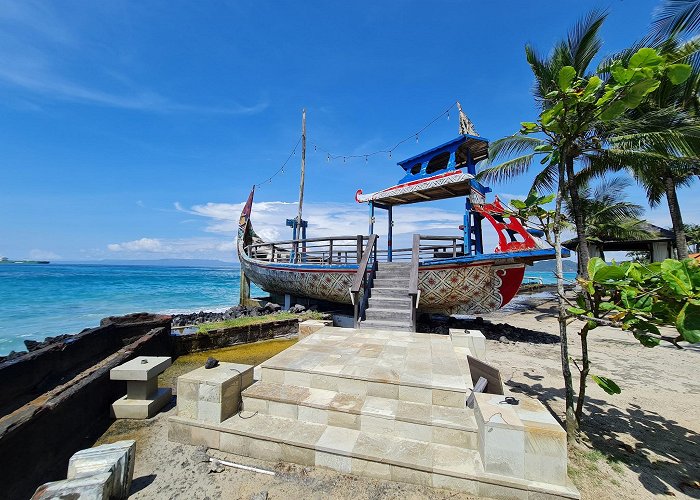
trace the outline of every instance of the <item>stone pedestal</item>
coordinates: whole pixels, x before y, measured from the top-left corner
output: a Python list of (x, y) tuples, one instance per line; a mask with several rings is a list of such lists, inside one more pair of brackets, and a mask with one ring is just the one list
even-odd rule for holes
[(216, 367), (209, 369), (202, 367), (179, 377), (177, 383), (177, 401), (178, 415), (189, 419), (218, 424), (237, 413), (241, 404), (241, 391), (253, 384), (253, 366), (233, 363), (221, 363)]
[(566, 433), (541, 403), (536, 400), (523, 395), (518, 395), (519, 405), (506, 404), (504, 395), (482, 394), (476, 393), (475, 416), (478, 429), (479, 449), (485, 472), (558, 485), (567, 485), (567, 454)]
[(468, 348), (472, 356), (479, 359), (484, 359), (485, 355), (485, 336), (478, 330), (450, 329), (449, 332), (453, 346), (460, 348)]
[(158, 388), (157, 376), (171, 365), (171, 357), (141, 356), (112, 369), (109, 376), (113, 380), (125, 380), (127, 384), (127, 394), (112, 404), (112, 413), (115, 418), (133, 418), (140, 419), (151, 418), (172, 398), (172, 391), (168, 388)]
[(323, 328), (327, 326), (333, 326), (333, 320), (307, 320), (299, 323), (299, 330), (298, 337), (300, 341), (305, 338)]

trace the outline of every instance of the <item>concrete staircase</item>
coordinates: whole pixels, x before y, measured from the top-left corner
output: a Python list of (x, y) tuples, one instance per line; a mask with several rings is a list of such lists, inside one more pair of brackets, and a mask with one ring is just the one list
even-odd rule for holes
[[(183, 413), (182, 395), (178, 394), (178, 415), (169, 417), (169, 440), (211, 447), (227, 452), (272, 462), (285, 461), (303, 465), (327, 467), (344, 473), (456, 490), (475, 496), (529, 500), (578, 499), (580, 495), (566, 480), (566, 440), (564, 432), (544, 408), (521, 403), (523, 413), (518, 417), (514, 409), (500, 403), (502, 396), (478, 394), (499, 399), (490, 407), (467, 408), (465, 402), (472, 386), (468, 363), (456, 350), (451, 337), (404, 332), (344, 329), (325, 327), (260, 365), (260, 380), (241, 391), (243, 411), (216, 423), (189, 418)], [(545, 422), (545, 427), (525, 438), (524, 431), (533, 415)], [(518, 466), (525, 458), (526, 442), (533, 471)], [(203, 394), (200, 387), (200, 398), (210, 399), (209, 391)], [(203, 399), (196, 404), (211, 405)]]
[(383, 330), (395, 330), (408, 331), (412, 330), (411, 315), (412, 298), (408, 295), (409, 285), (410, 263), (380, 263), (374, 279), (365, 320), (360, 323), (360, 328), (367, 328)]

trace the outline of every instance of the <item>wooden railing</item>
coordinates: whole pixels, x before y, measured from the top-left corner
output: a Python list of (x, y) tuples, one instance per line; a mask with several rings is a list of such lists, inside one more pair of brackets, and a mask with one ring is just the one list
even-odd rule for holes
[[(365, 312), (367, 308), (369, 297), (378, 265), (377, 256), (377, 234), (370, 235), (358, 266), (358, 270), (356, 271), (350, 291), (354, 312), (354, 328), (358, 328), (361, 321), (365, 319)], [(361, 289), (363, 289), (363, 295), (361, 301), (359, 295)]]
[(305, 263), (326, 265), (339, 264), (356, 264), (361, 260), (363, 245), (369, 236), (358, 235), (354, 236), (338, 236), (323, 238), (313, 238), (261, 243), (248, 245), (245, 249), (247, 255), (252, 258), (268, 262), (289, 263)]
[(408, 293), (411, 298), (411, 328), (415, 333), (417, 324), (417, 310), (420, 297), (420, 290), (418, 286), (419, 280), (420, 245), (421, 235), (417, 234), (413, 234), (413, 241), (410, 272), (409, 279), (409, 289)]

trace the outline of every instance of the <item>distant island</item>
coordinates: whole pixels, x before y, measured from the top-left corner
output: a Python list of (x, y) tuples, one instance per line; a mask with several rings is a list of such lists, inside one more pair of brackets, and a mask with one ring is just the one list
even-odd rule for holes
[(51, 261), (33, 260), (11, 260), (6, 257), (0, 257), (0, 264), (49, 264), (50, 262)]
[[(525, 271), (544, 272), (554, 272), (556, 268), (556, 263), (554, 260), (536, 261), (531, 267), (527, 267)], [(577, 272), (577, 262), (572, 260), (563, 260), (563, 272)]]
[(104, 259), (100, 260), (70, 261), (61, 261), (60, 264), (102, 265), (117, 266), (151, 266), (174, 267), (202, 267), (225, 268), (237, 268), (240, 266), (238, 262), (229, 262), (213, 259), (155, 259), (151, 260), (147, 259), (132, 260), (128, 259)]

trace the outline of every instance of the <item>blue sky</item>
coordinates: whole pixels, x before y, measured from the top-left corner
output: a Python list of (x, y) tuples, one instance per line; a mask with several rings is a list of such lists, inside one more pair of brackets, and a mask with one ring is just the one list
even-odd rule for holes
[[(439, 120), (415, 140), (408, 141), (392, 155), (328, 163), (315, 144), (336, 154), (362, 154), (382, 149), (417, 131), (458, 99), (482, 136), (493, 139), (515, 132), (520, 122), (537, 117), (530, 91), (532, 78), (524, 57), (523, 45), (529, 42), (546, 52), (584, 12), (596, 7), (611, 11), (603, 30), (605, 54), (624, 47), (645, 33), (656, 0), (487, 2), (461, 1), (309, 2), (121, 2), (0, 0), (0, 255), (69, 260), (187, 257), (234, 260), (234, 230), (240, 208), (252, 185), (276, 172), (300, 136), (301, 108), (307, 107), (308, 157), (304, 216), (310, 220), (309, 236), (366, 232), (366, 206), (353, 202), (357, 188), (369, 192), (394, 184), (403, 171), (394, 163), (456, 136), (456, 112)], [(267, 237), (289, 238), (284, 219), (295, 214), (300, 156), (297, 151), (282, 174), (257, 192), (253, 219), (257, 230)], [(456, 234), (463, 200), (396, 209), (398, 240), (417, 230)], [(686, 222), (700, 222), (700, 201), (691, 198), (692, 188), (679, 192)], [(529, 177), (492, 187), (507, 196), (526, 193)], [(667, 227), (670, 223), (665, 205), (647, 214), (651, 221)], [(634, 187), (630, 198), (644, 204), (642, 193)]]

